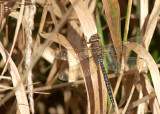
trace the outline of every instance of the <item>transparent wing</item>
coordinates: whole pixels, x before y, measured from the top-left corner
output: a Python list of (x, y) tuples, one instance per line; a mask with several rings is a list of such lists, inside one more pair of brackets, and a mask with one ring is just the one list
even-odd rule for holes
[[(80, 79), (82, 79), (82, 73), (80, 69), (80, 64), (78, 64), (76, 65), (71, 67), (65, 70), (61, 73), (60, 72), (59, 79), (62, 81), (69, 81), (67, 80), (74, 81)], [(86, 73), (88, 73), (87, 71)]]
[[(107, 69), (110, 70), (115, 71), (122, 70), (121, 65), (122, 64), (117, 61), (117, 55), (116, 57), (115, 50), (113, 44), (108, 44), (110, 45), (107, 45), (99, 49), (97, 47), (89, 48), (90, 49), (85, 48), (80, 50), (63, 50), (61, 51), (61, 55), (56, 55), (56, 58), (63, 59), (63, 60), (67, 60), (68, 53), (72, 53), (72, 54), (75, 58), (79, 58), (80, 60), (87, 59), (90, 57), (94, 57), (98, 55), (102, 55), (105, 59), (106, 58)], [(135, 68), (137, 60), (137, 57), (127, 57), (134, 53), (130, 53), (130, 51), (128, 51), (127, 47), (123, 47), (123, 53), (120, 55), (123, 55), (125, 68), (129, 69), (130, 70)], [(60, 76), (61, 81), (62, 80), (66, 80), (67, 79), (66, 76), (70, 74), (67, 73), (62, 73)], [(137, 41), (140, 42), (140, 38), (133, 38), (129, 40), (131, 41), (129, 42), (133, 42)], [(65, 72), (68, 70), (68, 72), (72, 72), (76, 69), (73, 67), (72, 67), (68, 69)], [(92, 56), (88, 56), (88, 51), (89, 49), (92, 53), (93, 51)], [(84, 73), (88, 74), (89, 72), (86, 68), (86, 71)], [(77, 52), (81, 52), (77, 54), (78, 53), (73, 53), (73, 51)], [(98, 58), (97, 59), (98, 61)]]
[(83, 60), (88, 58), (89, 57), (87, 51), (81, 51), (81, 49), (63, 49), (59, 50), (54, 50), (52, 53), (55, 58), (63, 60), (72, 61), (70, 60), (69, 60), (69, 56), (72, 56), (76, 58), (76, 59)]
[[(81, 60), (88, 59), (90, 56), (91, 58), (91, 55), (88, 55), (88, 53), (89, 49), (92, 53), (92, 56), (97, 56), (103, 54), (101, 55), (108, 56), (111, 54), (115, 55), (116, 53), (114, 48), (114, 44), (109, 44), (103, 47), (99, 48), (99, 46), (95, 47), (86, 48), (76, 49), (68, 49), (54, 50), (53, 52), (53, 56), (54, 54), (55, 58), (63, 60), (72, 61), (70, 60), (69, 60), (68, 56), (72, 56), (76, 58), (77, 59)], [(130, 42), (140, 42), (141, 39), (138, 37), (134, 38), (129, 39)], [(122, 52), (123, 54), (126, 53), (126, 49), (124, 48), (127, 48), (122, 46), (123, 48), (123, 52)]]
[[(68, 76), (70, 76), (70, 71), (71, 73), (75, 72), (75, 70), (79, 71), (79, 73), (75, 73), (77, 74), (75, 76), (77, 80), (78, 79), (82, 78), (82, 72), (81, 74), (79, 67), (78, 69), (74, 68), (78, 66), (77, 65), (78, 65), (81, 66), (79, 65), (81, 64), (77, 64), (76, 66), (75, 64), (75, 66), (71, 67), (67, 69), (63, 72), (60, 74), (59, 79), (63, 81), (67, 81), (68, 80)], [(111, 71), (115, 71), (122, 70), (121, 66), (122, 65), (117, 62), (117, 58), (116, 56), (112, 56), (111, 60), (109, 59), (107, 59), (107, 69)], [(126, 71), (130, 70), (134, 70), (136, 67), (137, 61), (137, 57), (131, 57), (127, 58), (129, 57), (124, 57), (124, 62), (123, 62), (125, 66), (125, 69), (122, 69)], [(87, 68), (84, 72), (85, 73), (89, 76), (90, 76), (89, 73), (89, 72)], [(147, 63), (145, 60), (146, 65), (147, 67)]]

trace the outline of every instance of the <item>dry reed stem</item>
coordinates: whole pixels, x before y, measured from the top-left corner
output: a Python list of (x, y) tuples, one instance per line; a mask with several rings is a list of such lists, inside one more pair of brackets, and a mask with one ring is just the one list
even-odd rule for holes
[[(148, 12), (149, 8), (148, 10), (148, 0), (140, 0), (140, 18), (141, 16), (140, 21), (140, 36), (141, 34), (142, 38), (145, 33), (146, 28), (147, 24), (147, 20)], [(146, 103), (142, 103), (144, 104), (141, 104), (138, 106), (137, 113), (144, 113), (144, 111), (145, 111), (147, 106)], [(145, 65), (144, 61), (140, 59), (138, 61), (137, 67), (139, 67)], [(142, 85), (139, 92), (139, 99), (143, 97), (142, 89)], [(149, 88), (147, 86), (148, 86), (147, 84), (146, 87), (144, 88)], [(144, 43), (143, 41), (142, 44)]]
[[(36, 6), (34, 5), (30, 5), (32, 6), (26, 7), (26, 14), (27, 26), (25, 27), (26, 39), (25, 55), (25, 70), (28, 70), (29, 67), (31, 63), (31, 59), (32, 49), (31, 50), (32, 42), (32, 31), (34, 27), (34, 16), (36, 12)], [(30, 70), (29, 69), (27, 79), (27, 83), (28, 85), (27, 90), (30, 91), (28, 95), (29, 102), (30, 106), (31, 113), (34, 114), (35, 110), (34, 112), (34, 106), (33, 91), (33, 87), (32, 74), (32, 70)], [(36, 2), (33, 0), (30, 2), (34, 4)], [(27, 11), (28, 8), (28, 13)]]
[[(37, 56), (38, 53), (37, 50), (40, 45), (40, 35), (39, 35), (42, 31), (44, 26), (47, 14), (48, 7), (49, 6), (45, 5), (42, 12), (42, 16), (40, 22), (39, 28), (38, 29), (38, 33), (36, 37), (36, 39), (33, 50), (33, 54), (32, 57)], [(46, 3), (48, 3), (47, 1)]]
[(133, 83), (129, 97), (125, 106), (122, 112), (122, 114), (125, 114), (127, 110), (132, 97), (134, 92), (136, 83), (138, 82), (138, 78), (140, 74), (139, 73), (138, 69), (137, 68), (134, 79), (134, 83)]
[(152, 99), (155, 97), (156, 97), (156, 96), (155, 92), (151, 92), (151, 94), (147, 95), (140, 99), (133, 102), (131, 102), (133, 103), (129, 105), (129, 109), (134, 108), (140, 105), (140, 104)]
[(64, 87), (74, 85), (75, 86), (80, 84), (84, 84), (84, 80), (78, 80), (80, 81), (70, 82), (64, 83), (51, 86), (46, 86), (42, 87), (34, 88), (34, 92), (40, 92), (50, 90)]
[(141, 36), (143, 36), (145, 32), (147, 24), (147, 18), (149, 9), (148, 8), (148, 0), (140, 0), (140, 18), (141, 16), (140, 21), (140, 31), (141, 29), (140, 33), (141, 31)]
[(135, 90), (135, 86), (133, 85), (128, 99), (126, 104), (122, 112), (122, 114), (125, 114), (129, 105), (130, 102), (134, 91)]
[(12, 78), (7, 76), (0, 76), (0, 79), (12, 80)]

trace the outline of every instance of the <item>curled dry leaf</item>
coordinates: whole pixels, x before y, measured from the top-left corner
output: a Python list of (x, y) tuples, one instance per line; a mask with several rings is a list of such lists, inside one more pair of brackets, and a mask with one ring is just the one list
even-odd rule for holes
[[(82, 0), (70, 0), (76, 13), (78, 17), (84, 33), (84, 36), (86, 36), (87, 40), (88, 43), (89, 39), (92, 35), (97, 33), (97, 30), (96, 25), (93, 18), (91, 13), (90, 12), (86, 3)], [(87, 90), (88, 102), (88, 113), (103, 113), (102, 110), (101, 108), (100, 110), (100, 98), (103, 98), (100, 96), (99, 95), (98, 78), (96, 73), (91, 72), (92, 77), (88, 76), (89, 77), (85, 77), (87, 76), (84, 72), (84, 77), (86, 89)], [(82, 72), (83, 71), (89, 68), (89, 64), (88, 62), (83, 60), (81, 63)], [(92, 68), (90, 68), (90, 71), (95, 71), (96, 69), (96, 67)], [(92, 59), (90, 59), (90, 63), (94, 63)], [(96, 104), (95, 102), (96, 99)], [(93, 66), (95, 66), (94, 64)], [(93, 78), (94, 77), (96, 78)]]
[(160, 76), (158, 68), (155, 61), (154, 60), (148, 51), (144, 48), (138, 44), (136, 43), (124, 43), (124, 46), (126, 46), (131, 49), (139, 55), (137, 56), (141, 56), (139, 57), (147, 61), (149, 70), (151, 74), (152, 79), (155, 90), (155, 92), (160, 106)]

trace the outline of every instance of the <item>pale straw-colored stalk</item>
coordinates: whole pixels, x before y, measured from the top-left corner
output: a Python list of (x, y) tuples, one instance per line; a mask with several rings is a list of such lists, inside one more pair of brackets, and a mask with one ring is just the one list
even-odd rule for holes
[[(30, 5), (32, 6), (29, 6), (29, 10), (27, 20), (26, 18), (27, 24), (26, 28), (25, 26), (26, 40), (25, 55), (25, 69), (27, 70), (29, 67), (31, 63), (31, 56), (32, 52), (31, 48), (32, 42), (32, 31), (34, 27), (34, 16), (36, 12), (36, 6), (34, 5)], [(28, 73), (27, 80), (27, 89), (29, 92), (28, 96), (30, 107), (31, 113), (34, 114), (34, 106), (33, 91), (33, 86), (32, 75), (32, 71), (31, 69)], [(34, 4), (35, 2), (35, 0), (31, 0), (31, 2)]]

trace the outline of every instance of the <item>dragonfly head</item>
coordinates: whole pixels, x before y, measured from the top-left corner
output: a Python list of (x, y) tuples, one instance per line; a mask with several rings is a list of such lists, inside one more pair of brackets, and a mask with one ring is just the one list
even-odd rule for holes
[(96, 42), (100, 40), (100, 36), (97, 34), (93, 34), (90, 38), (89, 43), (92, 43)]

